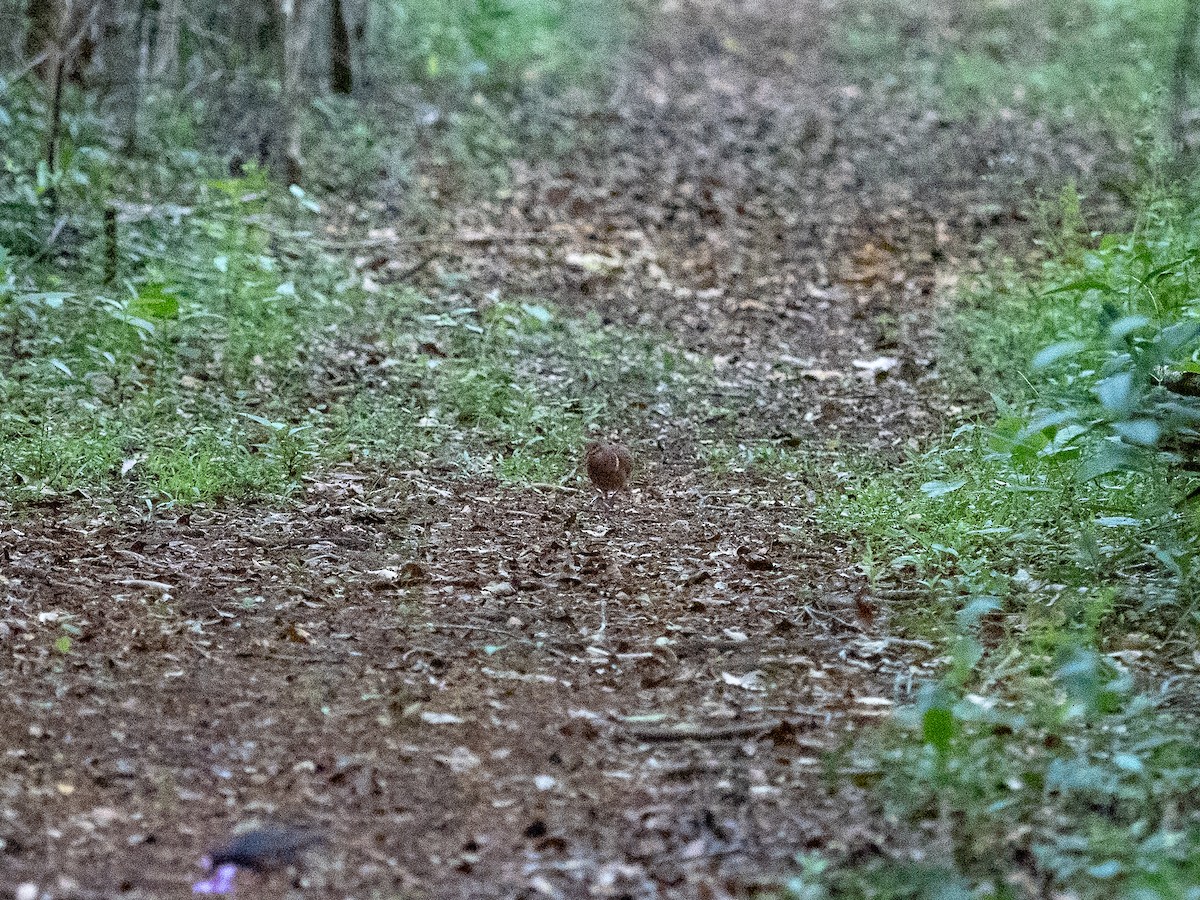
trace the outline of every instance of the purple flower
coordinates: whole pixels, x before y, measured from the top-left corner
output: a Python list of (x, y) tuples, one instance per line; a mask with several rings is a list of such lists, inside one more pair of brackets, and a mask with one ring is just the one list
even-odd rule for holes
[(229, 863), (217, 867), (209, 878), (198, 882), (193, 885), (193, 893), (202, 894), (233, 894), (237, 869), (236, 864)]

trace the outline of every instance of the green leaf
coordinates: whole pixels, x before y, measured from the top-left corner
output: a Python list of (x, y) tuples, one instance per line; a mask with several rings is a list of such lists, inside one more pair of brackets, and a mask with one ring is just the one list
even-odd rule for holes
[(1109, 516), (1105, 517), (1099, 517), (1094, 521), (1098, 525), (1111, 528), (1115, 527), (1140, 526), (1143, 524), (1142, 520), (1126, 516)]
[[(1194, 322), (1181, 322), (1162, 329), (1157, 338), (1157, 342), (1163, 353), (1169, 356), (1173, 356), (1186, 346), (1196, 341), (1200, 334), (1200, 323)], [(1183, 368), (1187, 370), (1186, 364)]]
[(965, 478), (945, 481), (930, 481), (925, 483), (920, 486), (920, 490), (928, 496), (933, 499), (939, 498), (958, 490), (968, 482)]
[(955, 694), (944, 681), (925, 683), (919, 691), (915, 708), (920, 717), (923, 740), (943, 755), (949, 751), (951, 741), (956, 734), (957, 724), (952, 710), (956, 699)]
[(1136, 773), (1140, 773), (1146, 770), (1145, 764), (1140, 757), (1132, 753), (1116, 753), (1113, 757), (1113, 762), (1120, 770)]
[(1121, 341), (1130, 334), (1151, 324), (1151, 320), (1147, 317), (1140, 315), (1130, 315), (1122, 318), (1112, 324), (1109, 329), (1110, 338), (1115, 341)]
[(1113, 878), (1125, 872), (1126, 868), (1124, 864), (1117, 860), (1107, 860), (1107, 861), (1091, 866), (1086, 870), (1091, 877), (1101, 880), (1105, 880)]
[(948, 708), (942, 707), (931, 707), (925, 711), (922, 717), (922, 733), (924, 742), (933, 747), (941, 754), (947, 754), (956, 729), (952, 711)]
[(1044, 291), (1042, 297), (1069, 291), (1098, 290), (1111, 292), (1115, 290), (1107, 281), (1093, 276), (1086, 276)]
[(543, 325), (547, 324), (551, 321), (552, 315), (549, 310), (542, 306), (534, 304), (522, 303), (521, 308), (523, 312)]
[(319, 204), (312, 200), (299, 185), (291, 184), (288, 191), (299, 201), (300, 205), (311, 212), (318, 213), (320, 210)]
[(1121, 414), (1126, 414), (1131, 410), (1134, 404), (1133, 385), (1133, 374), (1127, 371), (1118, 373), (1102, 380), (1096, 384), (1095, 391), (1103, 407), (1110, 412)]
[(61, 309), (66, 300), (73, 298), (74, 294), (66, 292), (41, 292), (20, 295), (17, 299), (19, 303), (30, 305), (41, 305), (51, 309)]
[(1031, 366), (1034, 371), (1039, 371), (1048, 367), (1061, 360), (1074, 356), (1087, 349), (1088, 345), (1082, 341), (1067, 341), (1051, 345), (1041, 350), (1034, 356)]
[(1056, 433), (1059, 427), (1074, 421), (1076, 412), (1068, 410), (1048, 412), (1033, 419), (1017, 433), (1016, 441), (1023, 441), (1033, 435), (1047, 432), (1053, 429)]
[(276, 422), (258, 415), (244, 412), (240, 412), (239, 415), (269, 429), (276, 431), (281, 431), (286, 427), (286, 423)]
[(1110, 441), (1107, 441), (1083, 461), (1077, 476), (1080, 481), (1089, 481), (1114, 472), (1132, 471), (1138, 468), (1136, 451), (1131, 447)]
[(1156, 445), (1160, 436), (1160, 427), (1156, 421), (1149, 419), (1133, 419), (1135, 420), (1120, 421), (1113, 424), (1113, 430), (1122, 438), (1131, 443), (1146, 447), (1152, 447)]
[(1001, 608), (1000, 598), (993, 596), (980, 596), (973, 599), (962, 609), (956, 615), (956, 620), (960, 628), (965, 631), (969, 631), (978, 627), (982, 617), (991, 612)]
[(62, 635), (56, 640), (54, 645), (56, 650), (61, 654), (65, 655), (70, 653), (72, 646), (72, 641), (70, 637), (66, 635)]
[(121, 317), (123, 321), (142, 332), (145, 337), (156, 332), (156, 326), (151, 322), (138, 316), (129, 315), (125, 315)]
[(171, 294), (167, 293), (165, 286), (157, 283), (146, 285), (140, 289), (136, 298), (131, 302), (129, 307), (130, 311), (145, 318), (163, 320), (177, 318), (180, 307), (178, 298)]

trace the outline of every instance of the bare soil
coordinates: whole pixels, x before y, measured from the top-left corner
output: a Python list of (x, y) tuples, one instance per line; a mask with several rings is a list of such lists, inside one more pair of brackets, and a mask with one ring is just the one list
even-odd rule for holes
[[(501, 486), (439, 473), (337, 467), (310, 478), (303, 498), (279, 506), (202, 508), (145, 518), (135, 509), (81, 500), (8, 512), (0, 522), (0, 887), (32, 882), (52, 898), (185, 896), (201, 852), (245, 819), (306, 821), (326, 828), (332, 840), (298, 875), (244, 888), (255, 895), (331, 897), (742, 897), (776, 882), (806, 849), (855, 858), (919, 850), (924, 837), (896, 832), (847, 773), (831, 778), (825, 757), (886, 715), (897, 687), (935, 668), (935, 648), (888, 633), (888, 600), (867, 595), (843, 538), (817, 529), (804, 479), (712, 475), (698, 464), (685, 428), (632, 437), (639, 462), (633, 491), (608, 512), (585, 490)], [(938, 289), (966, 266), (982, 233), (1022, 237), (1021, 208), (1034, 178), (1089, 177), (1094, 154), (1064, 135), (1040, 138), (1027, 122), (947, 123), (888, 86), (857, 85), (838, 68), (830, 27), (838, 5), (816, 0), (688, 0), (654, 10), (607, 103), (563, 124), (582, 136), (568, 161), (514, 163), (511, 195), (447, 209), (447, 265), (470, 273), (479, 289), (549, 298), (566, 310), (666, 332), (717, 362), (748, 438), (787, 438), (798, 448), (888, 456), (937, 429), (948, 412), (931, 326)], [(64, 618), (82, 631), (68, 655), (54, 649)]]

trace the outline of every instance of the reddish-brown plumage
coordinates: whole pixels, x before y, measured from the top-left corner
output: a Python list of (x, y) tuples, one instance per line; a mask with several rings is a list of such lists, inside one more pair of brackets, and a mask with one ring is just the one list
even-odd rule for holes
[(588, 475), (593, 484), (599, 489), (606, 498), (612, 491), (627, 490), (632, 471), (633, 461), (630, 451), (622, 445), (606, 441), (594, 441), (587, 446), (585, 457)]

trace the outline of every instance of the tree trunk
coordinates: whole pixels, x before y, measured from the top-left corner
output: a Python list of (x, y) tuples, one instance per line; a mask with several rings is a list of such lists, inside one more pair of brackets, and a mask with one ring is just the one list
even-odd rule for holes
[(157, 25), (155, 43), (153, 53), (153, 65), (152, 76), (154, 80), (168, 86), (174, 86), (179, 73), (179, 53), (180, 35), (183, 6), (182, 0), (160, 0), (157, 16)]
[(96, 82), (102, 94), (107, 98), (114, 96), (122, 97), (121, 91), (132, 90), (136, 74), (136, 37), (133, 33), (134, 12), (126, 12), (117, 0), (102, 0), (98, 18), (98, 29), (97, 52), (95, 56)]
[(286, 183), (299, 185), (302, 181), (303, 161), (301, 142), (301, 112), (303, 104), (303, 69), (313, 30), (313, 13), (317, 6), (316, 0), (282, 0), (280, 7), (283, 17), (284, 30), (281, 103), (283, 126), (280, 134)]
[(332, 92), (347, 95), (353, 92), (353, 75), (350, 37), (342, 0), (331, 0), (330, 5), (331, 16), (330, 31), (330, 88)]
[[(44, 158), (48, 172), (55, 173), (57, 166), (59, 138), (62, 114), (62, 95), (66, 66), (66, 56), (61, 47), (55, 45), (53, 52), (54, 71), (52, 77), (51, 98), (46, 129)], [(53, 193), (50, 198), (52, 209), (55, 204)]]
[(22, 24), (24, 20), (24, 12), (11, 4), (10, 0), (0, 0), (0, 77), (16, 69), (21, 58), (21, 53), (18, 39), (22, 32)]
[(27, 27), (25, 41), (25, 55), (29, 61), (40, 59), (34, 70), (43, 81), (51, 81), (56, 71), (56, 62), (54, 58), (54, 46), (59, 34), (63, 10), (60, 0), (29, 0), (26, 10)]
[(1187, 0), (1184, 11), (1172, 67), (1171, 101), (1170, 108), (1171, 119), (1170, 126), (1171, 138), (1177, 153), (1183, 150), (1185, 131), (1184, 117), (1186, 112), (1188, 79), (1194, 64), (1196, 34), (1200, 19), (1200, 0)]
[(269, 0), (265, 3), (260, 0), (235, 0), (229, 4), (229, 19), (230, 55), (227, 62), (231, 70), (239, 73), (254, 68), (255, 63), (260, 63), (260, 55), (277, 36), (273, 34), (267, 35), (268, 23), (277, 15), (274, 0)]
[(139, 141), (139, 128), (140, 106), (148, 73), (150, 50), (150, 17), (148, 13), (152, 11), (153, 0), (141, 0), (134, 28), (134, 38), (136, 42), (136, 52), (133, 67), (130, 96), (130, 107), (127, 119), (127, 128), (125, 142), (125, 151), (134, 151)]
[[(55, 32), (45, 45), (46, 62), (50, 68), (50, 82), (51, 98), (46, 125), (44, 159), (48, 171), (52, 174), (56, 172), (58, 164), (64, 84), (67, 78), (82, 72), (81, 49), (94, 33), (98, 8), (94, 3), (67, 1), (59, 7)], [(48, 198), (51, 209), (55, 209), (57, 201), (55, 189), (51, 188)]]
[(348, 30), (355, 89), (359, 92), (368, 85), (369, 79), (366, 55), (368, 25), (370, 10), (370, 0), (341, 0), (344, 16)]

